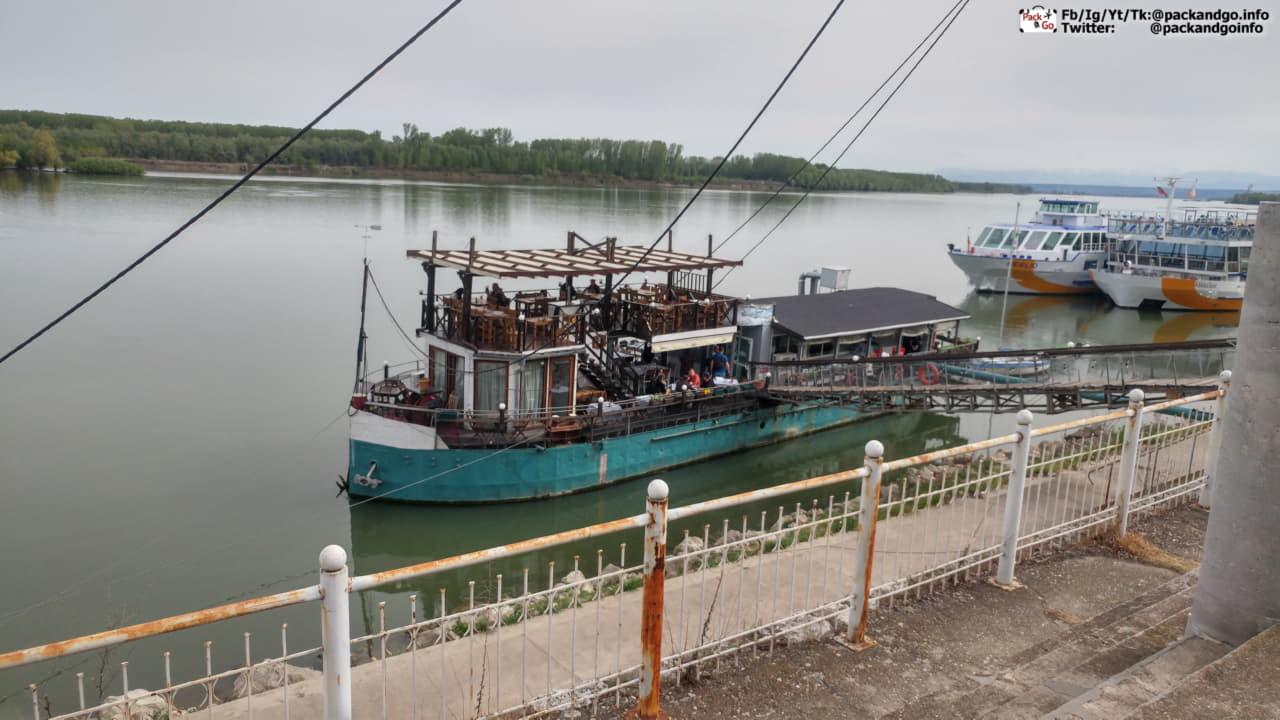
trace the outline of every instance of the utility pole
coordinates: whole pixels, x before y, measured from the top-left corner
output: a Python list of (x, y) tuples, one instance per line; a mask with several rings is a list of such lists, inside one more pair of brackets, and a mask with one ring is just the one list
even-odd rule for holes
[(1275, 360), (1280, 348), (1280, 327), (1273, 319), (1280, 316), (1280, 285), (1273, 280), (1280, 275), (1280, 203), (1261, 203), (1250, 264), (1255, 280), (1248, 284), (1241, 318), (1233, 377), (1233, 391), (1227, 395), (1216, 467), (1208, 469), (1214, 479), (1209, 520), (1201, 569), (1187, 632), (1236, 646), (1276, 623), (1280, 615), (1280, 486), (1276, 479), (1276, 468), (1280, 466), (1280, 411), (1274, 399), (1280, 394), (1280, 366)]

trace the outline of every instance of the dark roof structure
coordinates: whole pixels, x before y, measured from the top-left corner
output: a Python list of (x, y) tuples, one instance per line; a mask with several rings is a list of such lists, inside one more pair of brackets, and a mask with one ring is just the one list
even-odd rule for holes
[(934, 296), (897, 288), (875, 287), (808, 295), (785, 296), (750, 300), (751, 305), (773, 304), (773, 322), (783, 330), (808, 340), (845, 335), (852, 335), (966, 319), (971, 316), (961, 310), (936, 300)]
[(571, 252), (566, 249), (528, 249), (485, 251), (451, 250), (409, 250), (406, 255), (412, 259), (431, 262), (437, 266), (469, 271), (476, 275), (498, 278), (537, 278), (611, 274), (628, 272), (681, 271), (716, 269), (742, 265), (741, 261), (692, 254), (642, 246), (602, 246), (578, 248)]

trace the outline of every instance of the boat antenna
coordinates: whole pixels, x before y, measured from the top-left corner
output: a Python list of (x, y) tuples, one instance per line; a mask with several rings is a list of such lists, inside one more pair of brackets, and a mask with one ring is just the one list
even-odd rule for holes
[(1008, 294), (1014, 260), (1014, 252), (1017, 248), (1018, 223), (1020, 211), (1020, 201), (1016, 204), (1014, 224), (1011, 233), (1013, 247), (1010, 248), (1006, 279), (1003, 296), (999, 336), (998, 342), (1003, 345), (1003, 335), (1005, 324), (1005, 318)]
[[(1180, 178), (1176, 177), (1168, 177), (1163, 180), (1168, 184), (1169, 188), (1167, 195), (1166, 211), (1161, 226), (1161, 242), (1166, 241), (1168, 225), (1172, 217), (1172, 205), (1174, 197), (1176, 193), (1176, 185)], [(1155, 180), (1159, 182), (1159, 177)]]

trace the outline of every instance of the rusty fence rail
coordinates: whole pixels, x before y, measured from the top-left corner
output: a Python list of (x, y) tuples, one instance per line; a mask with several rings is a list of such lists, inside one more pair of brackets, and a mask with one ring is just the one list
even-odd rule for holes
[[(320, 646), (291, 651), (287, 627), (281, 627), (279, 650), (260, 658), (245, 633), (243, 665), (216, 671), (206, 642), (203, 676), (174, 682), (164, 653), (164, 688), (130, 688), (127, 662), (121, 664), (121, 695), (86, 703), (83, 674), (61, 691), (31, 685), (31, 717), (60, 719), (180, 717), (232, 718), (349, 717), (498, 718), (546, 716), (568, 708), (595, 713), (635, 705), (638, 718), (657, 718), (662, 683), (682, 684), (730, 663), (796, 642), (833, 637), (856, 649), (870, 647), (875, 608), (907, 601), (950, 584), (981, 578), (1015, 589), (1017, 563), (1035, 553), (1110, 530), (1124, 534), (1131, 516), (1197, 497), (1206, 506), (1229, 373), (1224, 373), (1219, 390), (1148, 406), (1135, 390), (1126, 410), (1035, 430), (1030, 411), (1020, 412), (1016, 433), (903, 459), (885, 459), (880, 442), (868, 442), (865, 465), (834, 474), (668, 509), (668, 488), (660, 479), (649, 483), (644, 514), (385, 572), (348, 577), (346, 551), (331, 545), (320, 554), (320, 583), (306, 588), (0, 655), (1, 670), (288, 605), (319, 601), (323, 619)], [(594, 558), (491, 578), (468, 582), (464, 597), (409, 595), (404, 607), (378, 606), (376, 631), (350, 636), (351, 595), (577, 541), (612, 537), (643, 529), (643, 548), (598, 549)], [(42, 707), (41, 696), (60, 691), (76, 708), (58, 715)], [(234, 680), (239, 698), (220, 702), (214, 685)], [(297, 666), (320, 654), (324, 671), (307, 675)], [(1154, 414), (1175, 405), (1194, 408), (1178, 418)], [(667, 524), (678, 527), (669, 556)], [(387, 618), (408, 616), (408, 623), (394, 625)], [(352, 665), (353, 648), (366, 662)]]

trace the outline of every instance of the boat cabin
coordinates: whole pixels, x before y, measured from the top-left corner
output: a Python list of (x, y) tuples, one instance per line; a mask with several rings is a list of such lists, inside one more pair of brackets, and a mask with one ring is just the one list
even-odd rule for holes
[(971, 317), (963, 311), (936, 300), (934, 296), (898, 288), (874, 287), (815, 294), (753, 299), (739, 311), (739, 356), (756, 363), (771, 363), (777, 361), (838, 359), (919, 353), (951, 348), (960, 343), (959, 322)]
[(1156, 268), (1194, 273), (1213, 273), (1243, 276), (1247, 274), (1256, 221), (1256, 213), (1232, 210), (1207, 210), (1199, 208), (1185, 208), (1167, 222), (1161, 217), (1135, 213), (1119, 213), (1107, 219), (1112, 247), (1107, 259), (1110, 265), (1129, 268)]
[(975, 241), (969, 243), (968, 251), (982, 250), (1004, 254), (1049, 253), (1102, 252), (1105, 248), (1106, 225), (1098, 211), (1099, 204), (1095, 201), (1056, 199), (1042, 199), (1036, 215), (1028, 222), (1013, 224), (996, 223), (986, 226)]
[[(427, 277), (418, 335), (425, 339), (427, 359), (424, 381), (444, 408), (470, 412), (500, 412), (515, 419), (574, 415), (585, 405), (624, 400), (643, 394), (654, 383), (652, 369), (666, 359), (671, 378), (718, 345), (729, 346), (736, 330), (737, 299), (712, 292), (716, 270), (742, 264), (738, 261), (675, 251), (667, 241), (667, 247), (622, 246), (612, 237), (595, 244), (570, 231), (564, 249), (476, 251), (474, 238), (466, 250), (441, 250), (434, 235), (432, 249), (408, 251), (409, 258), (420, 261)], [(457, 290), (440, 292), (441, 270), (457, 272)], [(660, 274), (666, 281), (650, 283), (645, 275)], [(617, 284), (629, 275), (642, 281)], [(501, 284), (524, 285), (519, 289), (502, 289)], [(484, 278), (485, 286), (477, 288), (476, 278)]]

